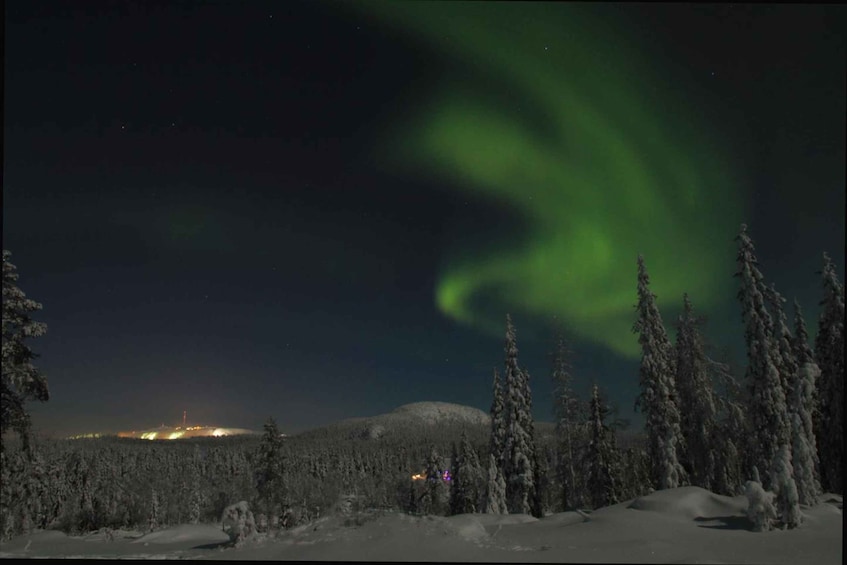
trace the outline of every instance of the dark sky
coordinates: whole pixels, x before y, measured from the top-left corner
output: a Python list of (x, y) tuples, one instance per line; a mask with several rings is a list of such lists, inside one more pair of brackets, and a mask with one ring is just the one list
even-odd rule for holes
[(549, 351), (554, 316), (571, 338), (578, 390), (596, 380), (630, 417), (638, 383), (637, 336), (633, 335), (637, 253), (643, 253), (669, 332), (685, 291), (708, 320), (706, 338), (743, 356), (734, 272), (734, 238), (742, 221), (749, 224), (765, 277), (804, 306), (810, 328), (817, 326), (821, 252), (831, 253), (843, 281), (845, 226), (845, 6), (829, 5), (247, 2), (9, 2), (5, 9), (3, 239), (28, 296), (43, 303), (48, 335), (32, 341), (53, 397), (33, 409), (35, 428), (48, 433), (111, 431), (178, 423), (185, 408), (194, 423), (257, 428), (271, 415), (290, 433), (348, 417), (378, 414), (412, 401), (441, 400), (489, 409), (492, 367), (503, 367), (504, 314), (510, 311), (518, 331), (519, 362), (531, 371), (536, 419), (550, 420)]

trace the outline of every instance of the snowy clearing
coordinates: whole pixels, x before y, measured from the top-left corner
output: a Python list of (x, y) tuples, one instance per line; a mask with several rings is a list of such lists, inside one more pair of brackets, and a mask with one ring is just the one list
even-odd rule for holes
[(720, 496), (697, 487), (684, 487), (660, 492), (588, 513), (565, 512), (538, 519), (523, 515), (468, 514), (449, 517), (420, 517), (397, 513), (325, 517), (272, 538), (263, 536), (236, 548), (226, 547), (228, 538), (217, 525), (180, 525), (149, 533), (119, 531), (110, 536), (101, 532), (73, 538), (57, 531), (44, 531), (15, 538), (0, 545), (0, 558), (211, 559), (232, 560), (312, 560), (512, 562), (731, 563), (840, 564), (842, 560), (842, 496), (826, 494), (819, 505), (803, 509), (804, 521), (800, 529), (759, 533), (749, 531), (750, 525), (744, 514), (746, 498)]

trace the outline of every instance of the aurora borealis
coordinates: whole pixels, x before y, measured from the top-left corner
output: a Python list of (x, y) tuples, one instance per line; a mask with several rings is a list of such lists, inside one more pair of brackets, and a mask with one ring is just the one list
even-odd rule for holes
[(33, 425), (46, 433), (86, 433), (177, 424), (186, 409), (195, 421), (257, 430), (272, 415), (286, 434), (350, 417), (376, 415), (416, 401), (445, 401), (489, 410), (492, 368), (502, 366), (505, 313), (516, 323), (520, 365), (530, 371), (536, 420), (551, 419), (549, 361), (554, 326), (563, 326), (570, 344), (577, 391), (586, 395), (595, 381), (634, 425), (639, 356), (635, 322), (637, 255), (642, 254), (670, 337), (686, 291), (704, 323), (705, 341), (722, 360), (743, 360), (743, 334), (736, 294), (734, 238), (742, 221), (748, 224), (764, 274), (789, 301), (797, 297), (815, 334), (822, 252), (829, 252), (844, 280), (846, 6), (640, 3), (229, 1), (56, 0), (5, 4), (3, 236), (27, 296), (43, 304), (48, 333), (31, 344), (50, 386), (51, 401), (33, 407)]
[[(516, 236), (445, 259), (435, 294), (439, 308), (454, 319), (501, 334), (502, 312), (516, 310), (542, 317), (558, 316), (573, 333), (631, 357), (638, 353), (632, 334), (632, 262), (639, 252), (648, 256), (657, 294), (676, 299), (687, 291), (707, 310), (731, 294), (731, 280), (726, 278), (730, 246), (724, 244), (743, 216), (739, 195), (743, 192), (695, 109), (651, 87), (664, 78), (647, 64), (646, 55), (614, 39), (622, 31), (605, 28), (581, 4), (467, 3), (448, 3), (435, 10), (427, 3), (370, 3), (401, 29), (424, 39), (462, 70), (441, 83), (426, 109), (390, 133), (391, 146), (380, 146), (379, 151), (431, 171), (458, 189), (495, 201), (512, 211), (522, 231), (501, 227)], [(493, 300), (484, 307), (474, 299), (481, 294)]]

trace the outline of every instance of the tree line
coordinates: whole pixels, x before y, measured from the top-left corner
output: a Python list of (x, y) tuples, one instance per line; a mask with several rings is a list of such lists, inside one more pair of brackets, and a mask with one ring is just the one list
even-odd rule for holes
[(814, 505), (822, 492), (843, 493), (843, 416), (844, 290), (829, 256), (823, 254), (821, 315), (813, 348), (797, 300), (789, 325), (782, 296), (763, 277), (745, 225), (736, 238), (738, 297), (748, 359), (743, 377), (708, 355), (702, 332), (703, 318), (696, 315), (690, 297), (684, 293), (673, 344), (665, 328), (642, 256), (637, 257), (637, 313), (633, 328), (641, 347), (637, 407), (645, 416), (643, 435), (627, 434), (596, 382), (587, 400), (575, 394), (568, 345), (560, 331), (551, 356), (554, 426), (533, 422), (530, 375), (518, 362), (516, 329), (507, 313), (503, 372), (494, 371), (489, 426), (438, 424), (426, 429), (400, 425), (377, 437), (351, 437), (325, 430), (283, 438), (272, 418), (266, 422), (263, 437), (159, 442), (126, 439), (46, 440), (33, 438), (26, 402), (49, 400), (46, 378), (35, 367), (27, 340), (44, 334), (47, 327), (30, 316), (42, 308), (17, 287), (18, 276), (8, 251), (3, 251), (2, 441), (0, 445), (0, 533), (4, 538), (37, 528), (58, 527), (70, 533), (117, 527), (154, 529), (169, 524), (219, 521), (223, 508), (241, 499), (249, 502), (264, 529), (292, 527), (332, 512), (356, 513), (395, 510), (419, 514), (522, 513), (540, 517), (549, 512), (595, 509), (663, 489), (694, 485), (725, 495), (748, 494), (750, 516), (757, 529), (798, 526), (802, 519), (800, 504)]

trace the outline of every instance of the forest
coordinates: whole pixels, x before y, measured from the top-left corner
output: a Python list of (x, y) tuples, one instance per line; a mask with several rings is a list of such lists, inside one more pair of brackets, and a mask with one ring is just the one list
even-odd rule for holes
[[(701, 322), (686, 294), (672, 343), (650, 288), (644, 257), (638, 257), (638, 301), (634, 326), (642, 351), (639, 375), (641, 392), (635, 404), (645, 417), (644, 430), (628, 431), (595, 383), (589, 399), (575, 395), (567, 342), (560, 334), (548, 377), (555, 383), (553, 399), (532, 399), (529, 373), (518, 364), (517, 334), (510, 316), (506, 314), (503, 372), (494, 371), (489, 424), (436, 422), (428, 426), (399, 424), (374, 433), (363, 433), (361, 426), (335, 425), (288, 437), (281, 435), (273, 418), (267, 419), (262, 437), (202, 438), (156, 441), (111, 437), (69, 440), (33, 436), (26, 402), (48, 400), (46, 381), (31, 364), (34, 354), (26, 342), (47, 330), (29, 316), (41, 307), (16, 287), (17, 273), (6, 250), (3, 255), (3, 393), (0, 493), (0, 532), (5, 539), (40, 528), (74, 533), (123, 528), (154, 530), (166, 525), (220, 522), (226, 509), (241, 500), (248, 503), (256, 531), (288, 529), (339, 511), (355, 522), (386, 511), (443, 515), (479, 512), (543, 515), (568, 510), (589, 511), (655, 491), (688, 485), (699, 486), (719, 494), (748, 496), (748, 516), (754, 529), (795, 528), (802, 522), (800, 504), (814, 504), (824, 492), (843, 493), (843, 361), (844, 289), (827, 254), (820, 274), (822, 307), (814, 346), (810, 345), (805, 320), (796, 301), (791, 324), (784, 310), (785, 299), (763, 278), (745, 225), (737, 236), (738, 294), (747, 348), (747, 363), (742, 376), (707, 353)], [(553, 424), (533, 421), (533, 401), (552, 404)]]

